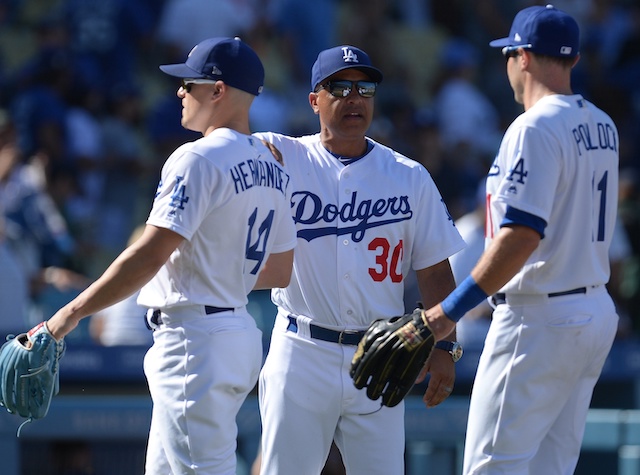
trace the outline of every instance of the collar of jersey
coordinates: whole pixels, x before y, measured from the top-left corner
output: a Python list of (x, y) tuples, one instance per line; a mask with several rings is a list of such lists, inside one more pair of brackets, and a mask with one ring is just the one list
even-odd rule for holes
[(365, 156), (373, 149), (374, 145), (370, 140), (366, 139), (367, 144), (367, 148), (365, 152), (361, 155), (356, 157), (346, 157), (332, 152), (325, 148), (329, 153), (337, 159), (344, 165), (348, 165), (357, 161)]

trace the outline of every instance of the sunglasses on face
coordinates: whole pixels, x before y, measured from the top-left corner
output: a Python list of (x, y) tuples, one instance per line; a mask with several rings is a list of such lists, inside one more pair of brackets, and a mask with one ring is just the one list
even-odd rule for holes
[(181, 86), (187, 93), (190, 93), (192, 85), (195, 84), (214, 84), (218, 81), (216, 80), (204, 79), (182, 79)]
[(337, 80), (335, 81), (330, 81), (325, 84), (318, 87), (318, 89), (326, 89), (332, 96), (342, 98), (349, 96), (354, 88), (361, 97), (368, 98), (374, 97), (376, 92), (377, 83), (369, 81), (359, 81)]
[(502, 49), (502, 53), (505, 58), (507, 62), (509, 58), (518, 56), (521, 54), (517, 51), (520, 49), (527, 49), (531, 47), (530, 43), (529, 45), (513, 46), (506, 46)]

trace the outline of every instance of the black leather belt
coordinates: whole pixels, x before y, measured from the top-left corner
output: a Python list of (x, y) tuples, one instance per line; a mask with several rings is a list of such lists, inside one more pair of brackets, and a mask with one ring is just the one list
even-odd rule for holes
[[(566, 291), (550, 293), (546, 295), (551, 298), (556, 297), (577, 294), (586, 294), (586, 286)], [(506, 293), (495, 293), (491, 298), (492, 303), (497, 306), (506, 303)]]
[(234, 308), (223, 308), (205, 305), (204, 307), (205, 311), (205, 314), (209, 315), (212, 314), (219, 313), (221, 312), (234, 310)]
[[(206, 315), (214, 314), (226, 311), (234, 310), (234, 308), (224, 308), (205, 305), (204, 308)], [(161, 310), (155, 308), (150, 319), (151, 323), (155, 325), (156, 327), (162, 324)], [(145, 313), (145, 324), (149, 330), (155, 330), (151, 326), (147, 320), (147, 317)]]
[[(350, 330), (338, 331), (310, 324), (310, 332), (311, 338), (317, 339), (325, 341), (347, 345), (358, 345), (361, 339), (364, 335), (365, 331)], [(288, 316), (289, 324), (287, 330), (297, 333), (298, 327), (296, 317), (290, 315)]]

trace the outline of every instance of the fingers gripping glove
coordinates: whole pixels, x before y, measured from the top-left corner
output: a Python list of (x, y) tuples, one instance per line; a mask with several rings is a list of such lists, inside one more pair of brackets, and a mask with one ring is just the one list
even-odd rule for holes
[(422, 309), (416, 309), (413, 313), (386, 319), (379, 319), (372, 322), (359, 344), (351, 365), (350, 374), (357, 389), (367, 388), (366, 393), (370, 399), (376, 400), (382, 395), (382, 404), (389, 407), (398, 405), (412, 388), (432, 349), (435, 342), (433, 335), (427, 323)]
[(55, 340), (47, 328), (44, 321), (28, 332), (15, 336), (11, 335), (0, 349), (0, 405), (4, 406), (10, 413), (17, 414), (30, 420), (43, 418), (47, 414), (52, 397), (58, 393), (59, 387), (59, 361), (65, 353), (65, 344), (63, 339)]

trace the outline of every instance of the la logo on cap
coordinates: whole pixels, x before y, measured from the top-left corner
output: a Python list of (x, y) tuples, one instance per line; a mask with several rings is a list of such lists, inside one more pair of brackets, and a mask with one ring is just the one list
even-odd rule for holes
[(342, 47), (343, 53), (343, 60), (346, 62), (353, 62), (357, 63), (358, 61), (357, 55), (351, 49), (347, 47)]

